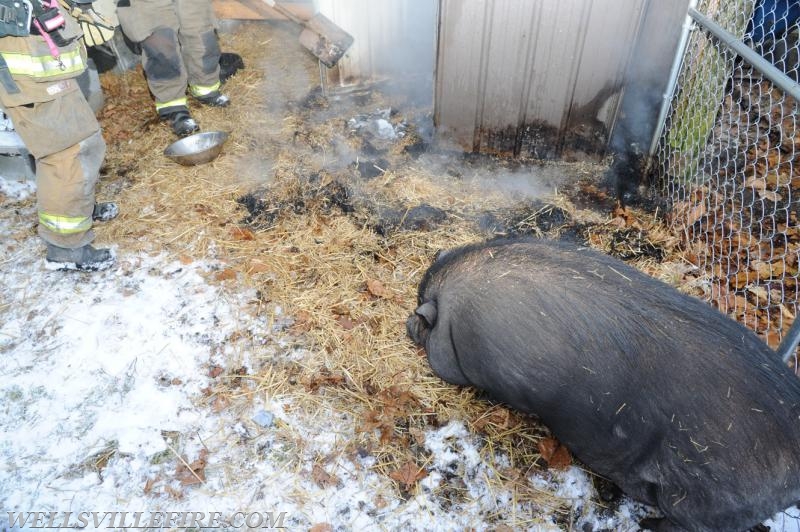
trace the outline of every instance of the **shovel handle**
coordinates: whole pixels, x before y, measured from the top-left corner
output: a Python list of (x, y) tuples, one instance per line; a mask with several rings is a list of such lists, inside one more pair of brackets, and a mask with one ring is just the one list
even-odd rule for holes
[(268, 6), (274, 9), (279, 13), (287, 18), (291, 21), (295, 23), (300, 25), (305, 26), (305, 22), (299, 19), (293, 14), (288, 10), (277, 3), (273, 0), (263, 0)]

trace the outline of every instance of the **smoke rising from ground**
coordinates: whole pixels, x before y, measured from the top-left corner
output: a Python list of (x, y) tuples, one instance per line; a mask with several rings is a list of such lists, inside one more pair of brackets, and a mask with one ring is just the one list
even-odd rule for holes
[(315, 4), (319, 11), (354, 36), (355, 42), (339, 65), (344, 85), (351, 85), (353, 76), (360, 82), (384, 82), (381, 87), (386, 93), (404, 97), (415, 105), (433, 107), (433, 84), (436, 55), (436, 39), (438, 8), (438, 0), (397, 0), (377, 2), (373, 0), (316, 0)]

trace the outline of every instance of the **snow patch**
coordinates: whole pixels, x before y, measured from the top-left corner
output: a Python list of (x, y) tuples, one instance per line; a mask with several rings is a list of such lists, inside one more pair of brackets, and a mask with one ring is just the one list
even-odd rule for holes
[(18, 180), (0, 177), (0, 194), (4, 195), (14, 201), (20, 201), (28, 199), (35, 194), (36, 188), (35, 180)]

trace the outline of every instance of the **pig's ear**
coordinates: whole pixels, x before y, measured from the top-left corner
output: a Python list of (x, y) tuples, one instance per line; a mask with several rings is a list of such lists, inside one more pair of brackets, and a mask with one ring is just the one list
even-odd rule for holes
[(429, 300), (420, 306), (415, 310), (415, 314), (423, 318), (429, 327), (433, 327), (435, 325), (437, 316), (437, 308), (435, 302)]

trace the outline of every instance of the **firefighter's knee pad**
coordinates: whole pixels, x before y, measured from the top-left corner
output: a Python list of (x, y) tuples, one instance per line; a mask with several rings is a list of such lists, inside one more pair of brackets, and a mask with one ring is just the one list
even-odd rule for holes
[(159, 27), (141, 43), (145, 59), (144, 67), (148, 78), (155, 80), (168, 80), (180, 76), (182, 60), (175, 30), (165, 27)]
[(215, 72), (219, 65), (219, 60), (221, 53), (221, 51), (218, 37), (215, 30), (211, 30), (202, 34), (201, 39), (204, 49), (202, 60), (202, 68), (204, 73), (211, 73)]

